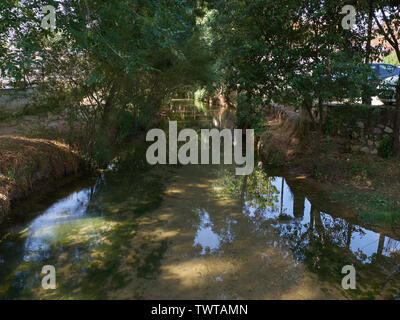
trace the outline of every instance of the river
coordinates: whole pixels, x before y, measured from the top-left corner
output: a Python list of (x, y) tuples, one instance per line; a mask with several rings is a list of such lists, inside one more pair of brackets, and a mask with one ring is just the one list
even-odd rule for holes
[[(248, 176), (235, 176), (235, 165), (167, 165), (151, 166), (145, 161), (146, 142), (136, 140), (123, 145), (107, 169), (99, 175), (84, 178), (70, 182), (63, 189), (44, 196), (30, 198), (14, 210), (15, 217), (0, 228), (0, 298), (5, 299), (381, 299), (400, 299), (399, 273), (395, 273), (400, 263), (400, 241), (380, 232), (371, 230), (335, 203), (330, 203), (325, 194), (306, 179), (289, 175), (282, 170), (270, 169), (257, 160), (254, 172)], [(234, 122), (232, 111), (189, 101), (177, 100), (167, 113), (170, 120), (177, 120), (180, 128), (192, 128), (231, 127)], [(56, 290), (42, 289), (42, 267), (46, 265), (53, 265), (56, 271)], [(352, 264), (356, 271), (356, 290), (342, 288), (342, 267)]]

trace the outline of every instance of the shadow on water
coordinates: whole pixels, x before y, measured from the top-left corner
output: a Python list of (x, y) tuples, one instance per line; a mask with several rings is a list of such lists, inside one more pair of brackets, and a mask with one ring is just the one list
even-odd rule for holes
[[(333, 297), (365, 299), (381, 297), (399, 298), (399, 274), (394, 272), (400, 263), (400, 241), (382, 233), (370, 230), (331, 205), (324, 206), (324, 197), (306, 184), (297, 185), (293, 179), (281, 172), (274, 172), (260, 164), (250, 176), (236, 176), (232, 165), (200, 166), (160, 166), (150, 167), (145, 160), (146, 146), (143, 142), (128, 143), (101, 176), (72, 184), (65, 194), (54, 194), (39, 202), (34, 198), (19, 209), (23, 215), (31, 217), (28, 221), (17, 220), (1, 229), (0, 254), (0, 297), (4, 299), (39, 298), (53, 299), (68, 298), (94, 299), (99, 298), (187, 298), (189, 292), (197, 292), (192, 298), (270, 298), (301, 297), (310, 298)], [(179, 100), (168, 113), (168, 120), (177, 120), (180, 128), (234, 127), (234, 119), (229, 109), (221, 109)], [(303, 279), (307, 272), (317, 277), (316, 282), (327, 296), (308, 295), (299, 289), (302, 295), (289, 295), (296, 286), (304, 286)], [(341, 290), (342, 269), (346, 265), (354, 265), (357, 271), (357, 290)], [(54, 265), (57, 271), (57, 290), (44, 290), (41, 286), (43, 265)]]

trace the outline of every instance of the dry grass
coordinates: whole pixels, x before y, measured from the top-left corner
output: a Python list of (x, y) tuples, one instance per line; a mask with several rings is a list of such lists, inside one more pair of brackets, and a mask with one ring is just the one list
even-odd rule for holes
[(53, 140), (43, 139), (36, 139), (19, 136), (0, 136), (0, 221), (7, 214), (8, 214), (13, 203), (24, 198), (34, 191), (38, 191), (42, 182), (50, 183), (58, 179), (77, 172), (79, 169), (81, 161), (78, 153), (67, 145)]

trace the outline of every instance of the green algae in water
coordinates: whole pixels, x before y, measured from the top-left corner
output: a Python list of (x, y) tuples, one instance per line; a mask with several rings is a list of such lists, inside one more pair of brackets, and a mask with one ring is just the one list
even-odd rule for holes
[[(130, 242), (134, 237), (138, 224), (134, 219), (157, 208), (161, 205), (166, 177), (156, 173), (149, 173), (149, 167), (140, 159), (132, 160), (133, 153), (127, 152), (119, 161), (118, 171), (105, 173), (96, 182), (94, 186), (74, 193), (51, 206), (42, 214), (29, 223), (22, 232), (12, 233), (0, 243), (0, 257), (7, 259), (8, 268), (2, 268), (0, 274), (0, 297), (4, 299), (25, 299), (44, 298), (51, 299), (68, 298), (101, 299), (107, 297), (107, 293), (123, 287), (129, 274), (118, 271), (122, 261), (130, 252)], [(41, 289), (41, 268), (47, 264), (56, 266), (56, 291)], [(158, 265), (152, 260), (148, 262), (150, 266)]]

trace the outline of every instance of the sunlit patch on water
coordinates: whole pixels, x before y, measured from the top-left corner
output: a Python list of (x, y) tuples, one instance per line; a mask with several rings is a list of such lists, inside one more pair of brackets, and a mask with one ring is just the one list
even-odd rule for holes
[(36, 218), (29, 224), (24, 249), (24, 255), (23, 260), (26, 261), (34, 260), (39, 261), (48, 256), (50, 245), (54, 240), (58, 238), (59, 230), (63, 224), (67, 223), (72, 220), (81, 219), (83, 215), (85, 215), (90, 198), (90, 189), (85, 189), (74, 193), (68, 197), (59, 201), (54, 204), (41, 215)]

